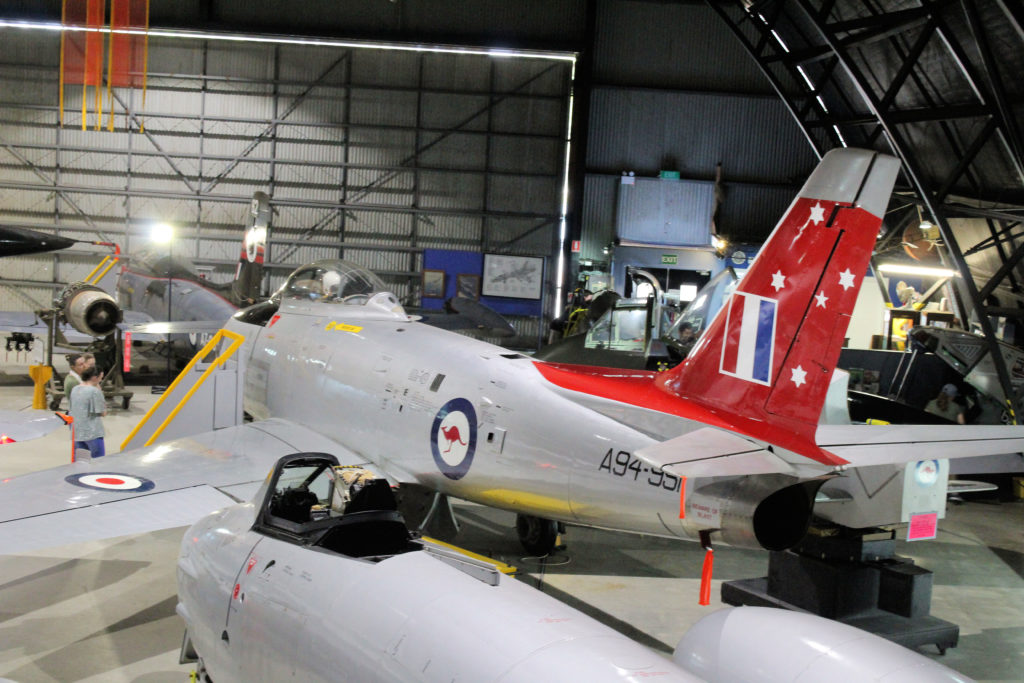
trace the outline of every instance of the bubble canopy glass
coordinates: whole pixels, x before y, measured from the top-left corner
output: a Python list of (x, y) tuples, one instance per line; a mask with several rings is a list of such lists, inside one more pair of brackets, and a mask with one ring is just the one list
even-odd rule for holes
[(387, 290), (382, 281), (373, 273), (364, 267), (342, 259), (325, 259), (301, 266), (290, 275), (284, 285), (275, 293), (274, 298), (280, 300), (286, 299), (343, 303), (363, 303), (373, 294)]

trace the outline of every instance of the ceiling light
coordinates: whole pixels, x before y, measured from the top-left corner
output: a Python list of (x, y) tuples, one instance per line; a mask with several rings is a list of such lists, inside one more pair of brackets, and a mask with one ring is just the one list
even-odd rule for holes
[(366, 48), (416, 52), (466, 54), (488, 56), (499, 58), (525, 58), (575, 62), (577, 54), (568, 52), (551, 52), (535, 50), (518, 50), (503, 48), (467, 47), (444, 45), (410, 44), (333, 39), (299, 36), (276, 35), (259, 35), (151, 28), (147, 30), (137, 28), (111, 29), (107, 27), (64, 26), (59, 22), (35, 21), (23, 21), (0, 19), (0, 28), (78, 32), (111, 33), (130, 35), (147, 35), (152, 38), (172, 38), (235, 42), (280, 44), (343, 48)]
[(154, 243), (161, 244), (168, 244), (173, 240), (174, 234), (174, 229), (170, 224), (164, 223), (155, 223), (151, 229), (151, 238)]

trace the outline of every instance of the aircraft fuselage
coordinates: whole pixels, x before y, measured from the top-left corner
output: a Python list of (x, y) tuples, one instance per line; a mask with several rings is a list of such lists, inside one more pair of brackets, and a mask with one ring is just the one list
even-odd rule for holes
[[(227, 320), (239, 308), (221, 293), (194, 280), (180, 277), (161, 277), (152, 273), (126, 269), (121, 272), (117, 287), (118, 300), (123, 309), (142, 312), (157, 321), (214, 321)], [(213, 334), (170, 334), (173, 349), (189, 357), (207, 341)]]
[[(390, 475), (463, 499), (546, 519), (662, 536), (696, 539), (700, 530), (726, 527), (730, 513), (751, 514), (744, 503), (732, 511), (729, 497), (706, 498), (700, 490), (710, 479), (682, 479), (643, 464), (634, 454), (640, 448), (704, 425), (643, 409), (630, 414), (632, 427), (567, 397), (540, 374), (531, 358), (490, 344), (426, 326), (403, 315), (369, 313), (360, 306), (311, 304), (290, 310), (285, 307), (265, 328), (230, 320), (229, 327), (246, 335), (249, 356), (245, 394), (246, 411), (258, 418), (283, 417), (324, 433)], [(757, 487), (779, 488), (788, 483), (761, 476)], [(623, 407), (607, 402), (611, 414)]]

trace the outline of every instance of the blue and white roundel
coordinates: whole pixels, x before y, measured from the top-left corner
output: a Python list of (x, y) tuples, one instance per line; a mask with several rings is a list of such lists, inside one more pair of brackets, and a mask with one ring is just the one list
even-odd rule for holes
[(919, 485), (923, 487), (929, 487), (935, 484), (939, 477), (939, 464), (937, 460), (925, 460), (923, 461), (918, 461), (915, 467), (915, 478)]
[(477, 437), (477, 421), (475, 411), (471, 402), (463, 398), (456, 398), (447, 402), (436, 415), (431, 430), (431, 446), (433, 457), (438, 468), (447, 477), (454, 480), (462, 478), (468, 471), (474, 456)]
[(153, 481), (140, 477), (116, 473), (90, 473), (86, 474), (73, 474), (65, 477), (65, 481), (71, 484), (85, 488), (108, 491), (133, 492), (146, 492), (156, 487)]

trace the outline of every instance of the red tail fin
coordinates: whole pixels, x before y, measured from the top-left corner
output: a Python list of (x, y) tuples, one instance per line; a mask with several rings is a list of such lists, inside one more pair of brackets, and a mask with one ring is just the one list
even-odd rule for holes
[(731, 297), (682, 364), (659, 377), (658, 384), (665, 391), (681, 396), (720, 414), (750, 418), (745, 424), (764, 424), (763, 438), (775, 443), (779, 428), (812, 440), (855, 302), (900, 165), (895, 158), (863, 150), (839, 149), (828, 153), (803, 187)]

